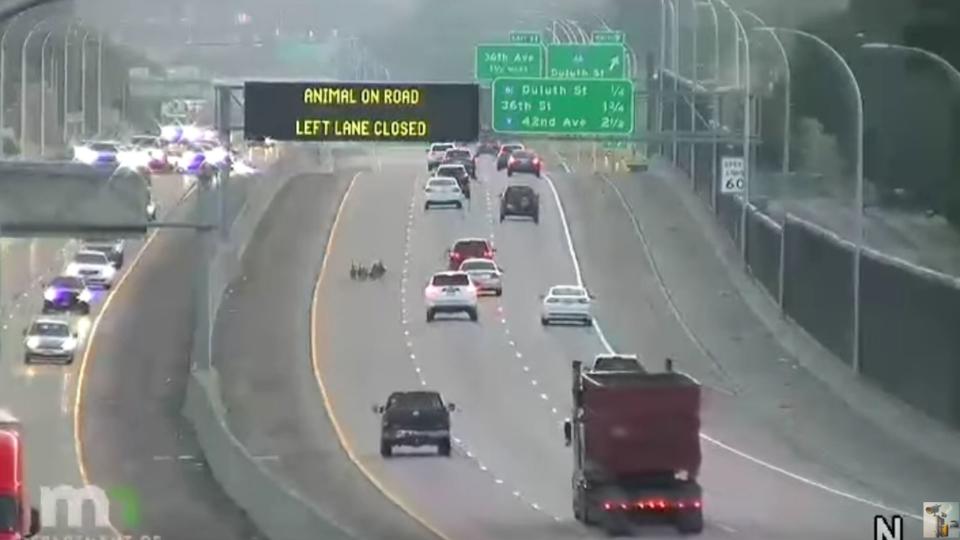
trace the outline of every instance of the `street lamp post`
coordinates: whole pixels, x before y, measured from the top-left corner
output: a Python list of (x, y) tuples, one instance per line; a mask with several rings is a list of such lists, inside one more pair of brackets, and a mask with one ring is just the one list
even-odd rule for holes
[(25, 37), (21, 47), (21, 88), (20, 111), (20, 147), (21, 155), (25, 156), (26, 152), (27, 138), (27, 106), (26, 102), (27, 98), (27, 49), (31, 37), (47, 20), (41, 20), (34, 25), (28, 32)]
[[(0, 132), (4, 132), (6, 128), (5, 116), (6, 104), (5, 86), (6, 58), (5, 46), (8, 32), (13, 26), (17, 19), (23, 12), (19, 12), (10, 19), (0, 34)], [(0, 156), (5, 156), (6, 145), (5, 136), (0, 141)]]
[(673, 0), (668, 0), (671, 9), (672, 21), (671, 62), (674, 76), (673, 78), (674, 94), (673, 98), (672, 129), (673, 133), (672, 142), (672, 161), (677, 166), (679, 157), (678, 150), (678, 141), (677, 134), (678, 130), (679, 102), (679, 79), (680, 75), (679, 68), (679, 5)]
[(86, 122), (87, 100), (87, 95), (86, 91), (87, 85), (87, 41), (90, 35), (90, 31), (88, 29), (81, 40), (81, 78), (80, 101), (80, 106), (79, 110), (81, 119), (80, 133), (82, 138), (86, 136)]
[[(663, 97), (664, 87), (664, 69), (666, 62), (666, 22), (667, 18), (666, 11), (666, 0), (660, 0), (660, 34), (659, 45), (658, 82), (659, 88), (656, 107), (657, 120), (656, 127), (658, 135), (662, 135), (663, 129), (663, 123), (664, 101)], [(665, 153), (665, 146), (661, 140), (659, 144), (659, 148), (661, 156)]]
[(40, 85), (40, 154), (41, 158), (45, 155), (46, 137), (46, 95), (47, 91), (46, 68), (46, 46), (53, 34), (53, 31), (48, 31), (42, 41), (40, 50), (41, 60)]
[[(791, 134), (791, 69), (788, 55), (780, 37), (775, 33), (771, 33), (780, 53), (784, 63), (785, 85), (784, 126), (783, 130), (782, 155), (782, 173), (787, 174), (790, 170), (790, 150), (791, 146), (790, 142)], [(755, 20), (761, 28), (767, 26), (763, 19), (752, 11), (745, 9), (741, 11)]]
[(834, 59), (838, 61), (845, 71), (855, 96), (856, 116), (856, 146), (855, 164), (856, 170), (856, 184), (855, 203), (857, 211), (855, 223), (855, 239), (853, 269), (853, 331), (852, 362), (854, 372), (860, 373), (860, 290), (861, 286), (860, 271), (864, 233), (864, 209), (863, 205), (864, 191), (863, 164), (863, 140), (864, 126), (862, 93), (853, 70), (840, 53), (820, 37), (804, 31), (786, 28), (762, 27), (762, 30), (777, 33), (781, 32), (807, 38), (813, 41), (828, 51)]
[(65, 145), (68, 140), (69, 132), (68, 125), (69, 127), (68, 116), (70, 111), (69, 107), (70, 103), (69, 99), (70, 91), (70, 37), (74, 29), (75, 22), (71, 21), (68, 25), (64, 37), (64, 55), (63, 78), (63, 115), (64, 120), (63, 133), (63, 141)]
[(921, 48), (887, 43), (873, 42), (861, 45), (863, 49), (896, 51), (921, 55), (931, 60), (943, 68), (956, 83), (960, 86), (960, 71), (944, 58), (930, 51)]
[[(692, 91), (690, 102), (690, 126), (692, 135), (696, 133), (696, 113), (697, 95), (699, 83), (698, 76), (698, 56), (697, 52), (698, 44), (697, 36), (699, 28), (699, 20), (696, 0), (690, 0), (692, 11), (692, 20), (693, 28), (691, 40), (691, 52), (692, 68), (691, 85)], [(696, 178), (696, 142), (690, 142), (690, 172), (691, 182), (695, 190)]]
[[(720, 105), (720, 100), (719, 93), (715, 91), (713, 96), (712, 117), (712, 123), (711, 130), (712, 134), (711, 173), (711, 198), (714, 208), (716, 208), (717, 187), (717, 173), (719, 148), (718, 131), (720, 123), (719, 113)], [(697, 1), (696, 6), (698, 8), (708, 7), (711, 11), (713, 24), (714, 56), (714, 63), (713, 76), (715, 88), (719, 87), (719, 83), (721, 75), (720, 66), (720, 56), (719, 23), (716, 7), (712, 0)]]
[(726, 0), (718, 0), (732, 15), (738, 31), (738, 36), (742, 37), (744, 48), (744, 91), (743, 146), (743, 163), (744, 195), (740, 223), (740, 244), (741, 252), (745, 262), (747, 255), (747, 220), (750, 201), (750, 183), (752, 174), (751, 167), (751, 143), (750, 138), (752, 129), (751, 100), (750, 102), (751, 76), (750, 47), (749, 36), (739, 16)]
[(97, 56), (97, 134), (102, 136), (103, 125), (102, 127), (103, 89), (103, 34), (101, 31), (98, 35)]

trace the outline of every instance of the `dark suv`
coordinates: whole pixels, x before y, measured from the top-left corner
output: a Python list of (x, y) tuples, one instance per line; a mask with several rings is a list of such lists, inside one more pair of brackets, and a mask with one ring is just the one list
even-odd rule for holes
[(535, 223), (539, 224), (539, 195), (532, 187), (524, 185), (510, 185), (506, 189), (500, 196), (500, 221), (503, 222), (507, 216), (523, 216), (532, 218)]
[(447, 250), (448, 258), (448, 266), (449, 270), (454, 271), (458, 270), (463, 261), (471, 258), (494, 259), (494, 254), (495, 250), (486, 239), (480, 238), (466, 238), (457, 240), (451, 248)]
[(477, 179), (476, 166), (476, 158), (468, 148), (458, 147), (446, 151), (441, 164), (462, 164), (465, 168), (472, 179)]
[(436, 446), (438, 454), (442, 456), (449, 456), (451, 451), (450, 434), (450, 413), (455, 410), (455, 405), (451, 403), (445, 405), (439, 393), (434, 391), (401, 391), (390, 394), (385, 405), (374, 405), (373, 411), (382, 416), (380, 452), (383, 457), (393, 456), (393, 447), (398, 446)]

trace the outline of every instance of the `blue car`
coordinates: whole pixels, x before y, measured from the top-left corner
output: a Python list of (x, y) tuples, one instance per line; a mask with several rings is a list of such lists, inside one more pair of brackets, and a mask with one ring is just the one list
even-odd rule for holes
[(90, 303), (93, 298), (92, 292), (88, 289), (84, 280), (78, 277), (66, 276), (61, 276), (53, 279), (44, 289), (44, 299), (42, 312), (45, 314), (53, 312), (76, 312), (85, 315), (90, 313)]

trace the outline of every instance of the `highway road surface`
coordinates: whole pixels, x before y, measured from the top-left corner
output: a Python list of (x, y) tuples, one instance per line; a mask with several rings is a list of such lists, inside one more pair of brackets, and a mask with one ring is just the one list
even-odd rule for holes
[[(572, 457), (562, 443), (560, 424), (569, 409), (569, 362), (609, 350), (638, 353), (651, 363), (670, 355), (707, 385), (704, 437), (705, 538), (854, 539), (871, 535), (875, 514), (906, 513), (908, 531), (917, 531), (920, 502), (950, 495), (954, 477), (937, 463), (928, 463), (858, 420), (794, 366), (780, 367), (776, 358), (727, 358), (775, 351), (775, 346), (746, 339), (746, 345), (719, 347), (725, 324), (746, 325), (741, 306), (705, 302), (692, 324), (651, 265), (628, 212), (609, 186), (591, 176), (559, 169), (542, 180), (526, 179), (541, 191), (541, 223), (497, 221), (497, 196), (508, 180), (484, 161), (469, 210), (422, 211), (421, 189), (426, 178), (421, 154), (397, 152), (379, 154), (380, 164), (357, 177), (335, 227), (314, 308), (314, 361), (317, 378), (344, 443), (364, 470), (389, 496), (443, 537), (457, 539), (578, 537), (595, 534), (573, 522), (569, 488)], [(505, 272), (504, 297), (484, 299), (478, 324), (459, 319), (425, 323), (421, 289), (431, 273), (444, 267), (444, 251), (457, 237), (491, 237)], [(460, 408), (453, 418), (457, 447), (454, 457), (380, 458), (378, 451), (378, 418), (370, 413), (370, 404), (382, 401), (391, 390), (421, 387), (436, 389)], [(552, 285), (582, 281), (597, 295), (598, 328), (542, 328), (538, 320), (539, 295)], [(382, 257), (391, 273), (382, 283), (353, 283), (345, 275), (351, 261)], [(789, 414), (770, 404), (779, 396), (794, 399)], [(702, 337), (694, 333), (708, 316), (717, 330)], [(670, 257), (697, 247), (677, 243)], [(666, 528), (653, 531), (668, 538), (677, 534)], [(694, 267), (683, 277), (698, 280)], [(725, 288), (711, 293), (723, 298)], [(811, 414), (825, 420), (813, 424)], [(783, 390), (795, 383), (800, 390)]]
[[(201, 530), (206, 537), (228, 540), (256, 540), (264, 538), (240, 509), (226, 495), (211, 474), (190, 425), (181, 413), (189, 371), (193, 328), (191, 314), (193, 307), (193, 276), (197, 267), (198, 243), (192, 230), (165, 230), (155, 234), (118, 289), (99, 325), (96, 346), (87, 361), (82, 407), (83, 456), (90, 481), (101, 486), (132, 486), (139, 496), (141, 517), (136, 524), (127, 524), (115, 513), (114, 525), (125, 534), (166, 539), (194, 538)], [(228, 213), (234, 217), (243, 205), (243, 185), (250, 178), (232, 175)], [(190, 221), (194, 214), (196, 197), (190, 197), (171, 216), (174, 221)]]
[[(96, 291), (90, 316), (72, 317), (81, 338), (74, 364), (66, 366), (37, 364), (28, 366), (23, 361), (22, 333), (33, 318), (40, 313), (43, 297), (43, 283), (60, 274), (78, 246), (77, 241), (62, 239), (39, 239), (35, 240), (5, 240), (10, 247), (3, 252), (3, 313), (2, 358), (5, 376), (0, 379), (1, 406), (13, 413), (23, 424), (26, 444), (27, 479), (33, 504), (39, 507), (40, 486), (51, 487), (61, 485), (82, 486), (82, 465), (79, 459), (74, 430), (78, 380), (84, 357), (103, 307), (114, 293), (110, 291)], [(154, 191), (161, 208), (168, 210), (176, 206), (184, 193), (179, 176), (157, 175), (154, 179)], [(124, 276), (145, 242), (138, 240), (127, 240)], [(58, 522), (64, 527), (43, 530), (43, 535), (78, 534), (77, 528), (66, 528), (65, 511)], [(82, 532), (91, 534), (104, 531), (83, 528)]]
[[(667, 355), (705, 384), (702, 481), (705, 491), (705, 538), (768, 539), (871, 538), (874, 515), (903, 514), (908, 538), (918, 536), (920, 506), (924, 500), (951, 500), (959, 481), (952, 467), (926, 458), (855, 414), (785, 352), (739, 296), (708, 241), (669, 186), (653, 175), (603, 178), (554, 162), (545, 178), (514, 176), (509, 182), (531, 183), (541, 194), (541, 221), (498, 220), (497, 196), (509, 180), (483, 158), (469, 209), (423, 211), (422, 190), (426, 175), (421, 151), (393, 147), (372, 154), (366, 166), (295, 179), (279, 194), (250, 247), (242, 278), (229, 289), (218, 322), (215, 358), (222, 377), (229, 424), (245, 446), (290, 485), (325, 509), (331, 519), (360, 538), (535, 539), (603, 537), (573, 521), (570, 489), (572, 455), (563, 445), (561, 423), (569, 412), (570, 362), (612, 350), (636, 353), (655, 366)], [(457, 237), (490, 237), (505, 272), (504, 296), (483, 298), (478, 323), (459, 318), (426, 323), (421, 290), (431, 273), (445, 268), (444, 251)], [(453, 416), (454, 456), (402, 455), (385, 461), (379, 454), (379, 418), (369, 410), (394, 390), (434, 388), (459, 407)], [(538, 298), (550, 285), (583, 282), (596, 296), (596, 327), (541, 327)], [(388, 274), (379, 282), (352, 282), (346, 273), (352, 261), (384, 260)], [(642, 537), (677, 537), (672, 527), (642, 529)], [(337, 199), (347, 189), (337, 214)]]

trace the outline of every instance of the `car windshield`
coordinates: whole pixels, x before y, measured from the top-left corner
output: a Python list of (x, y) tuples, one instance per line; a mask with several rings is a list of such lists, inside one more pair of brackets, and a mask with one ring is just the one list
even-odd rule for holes
[(452, 187), (457, 185), (457, 182), (454, 180), (444, 178), (442, 179), (433, 179), (429, 181), (428, 186), (432, 188), (437, 187)]
[(503, 151), (512, 153), (523, 149), (523, 145), (513, 144), (506, 144), (501, 147)]
[(530, 196), (535, 194), (534, 190), (530, 187), (526, 186), (512, 186), (507, 189), (507, 196), (511, 197), (515, 197)]
[(74, 260), (75, 262), (85, 264), (106, 264), (108, 261), (105, 255), (101, 253), (86, 252), (82, 253), (75, 254)]
[(434, 144), (431, 148), (431, 152), (445, 152), (455, 147), (451, 144)]
[(496, 270), (496, 265), (492, 261), (484, 260), (478, 260), (474, 261), (467, 261), (462, 264), (460, 269), (463, 271), (471, 271), (484, 270), (489, 271)]
[(432, 285), (436, 287), (455, 286), (465, 286), (470, 284), (470, 279), (468, 275), (464, 274), (440, 274), (433, 276)]
[(584, 297), (588, 295), (585, 290), (580, 288), (572, 287), (554, 287), (550, 292), (550, 296), (573, 297)]
[(637, 360), (631, 358), (619, 357), (602, 357), (597, 359), (594, 364), (593, 369), (599, 371), (636, 371), (642, 369)]
[(488, 244), (482, 240), (468, 240), (457, 242), (455, 245), (453, 251), (457, 253), (471, 255), (484, 255), (487, 250), (488, 252)]
[(68, 337), (70, 334), (70, 329), (68, 325), (60, 323), (37, 321), (39, 322), (34, 322), (30, 329), (29, 334), (37, 336), (62, 337)]
[(73, 277), (62, 276), (53, 279), (49, 285), (54, 288), (66, 290), (71, 289), (78, 290), (84, 288), (84, 284), (81, 279)]
[(446, 176), (455, 177), (460, 176), (466, 174), (466, 169), (461, 165), (456, 166), (442, 166), (437, 169), (436, 174), (439, 176)]
[(118, 148), (115, 144), (107, 143), (91, 143), (89, 146), (91, 150), (99, 152), (117, 152)]
[(534, 156), (534, 154), (530, 152), (526, 151), (516, 151), (512, 153), (512, 156), (518, 159), (532, 159)]
[(12, 533), (17, 531), (19, 527), (19, 514), (17, 500), (14, 496), (8, 495), (0, 495), (0, 533)]
[(423, 392), (408, 392), (410, 393), (394, 394), (388, 400), (387, 408), (412, 409), (418, 409), (422, 410), (443, 408), (443, 404), (440, 396), (435, 393)]
[(449, 159), (467, 159), (471, 158), (471, 154), (469, 150), (462, 150), (459, 149), (455, 150), (449, 150), (445, 153), (445, 157)]

